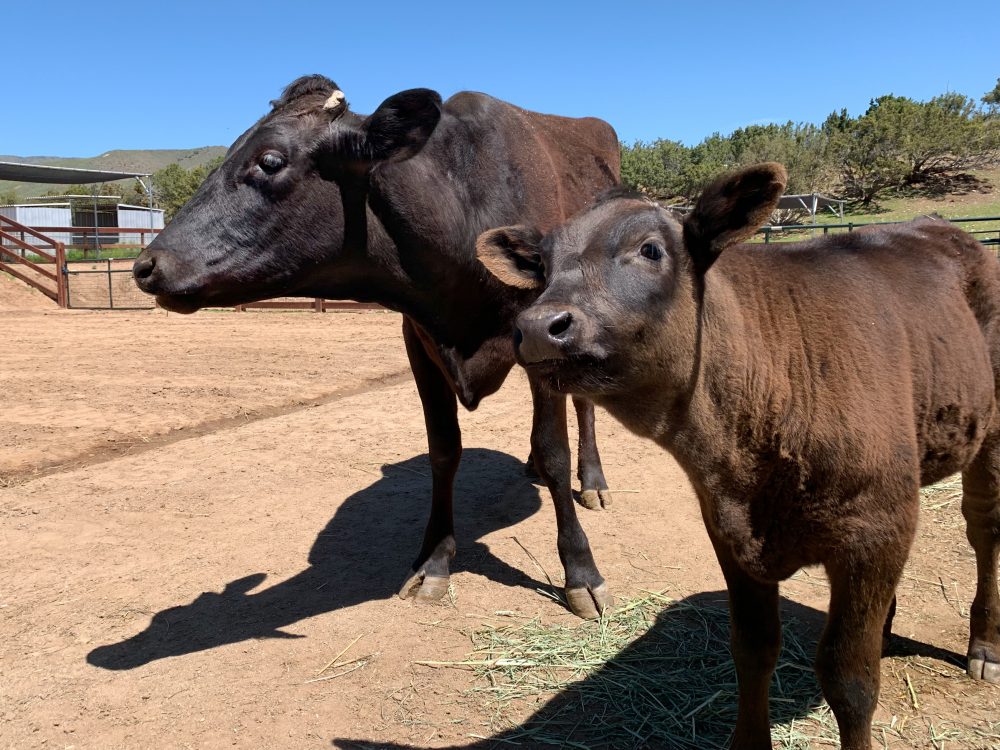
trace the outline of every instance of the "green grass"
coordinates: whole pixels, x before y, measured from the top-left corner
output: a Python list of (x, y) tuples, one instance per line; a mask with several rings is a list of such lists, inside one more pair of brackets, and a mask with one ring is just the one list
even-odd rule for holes
[(102, 248), (100, 251), (100, 258), (97, 257), (97, 251), (93, 249), (84, 250), (81, 248), (66, 248), (66, 257), (67, 261), (96, 260), (103, 260), (121, 258), (136, 258), (142, 251), (142, 246), (120, 246), (122, 247)]

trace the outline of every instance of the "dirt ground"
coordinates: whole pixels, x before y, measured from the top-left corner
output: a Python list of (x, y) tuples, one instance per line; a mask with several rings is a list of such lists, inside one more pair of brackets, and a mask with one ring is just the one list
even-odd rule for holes
[[(554, 518), (547, 494), (523, 475), (531, 418), (527, 382), (517, 369), (500, 392), (461, 417), (465, 450), (456, 493), (458, 551), (448, 601), (419, 606), (394, 596), (420, 543), (430, 487), (421, 410), (405, 361), (397, 316), (389, 313), (200, 313), (189, 318), (161, 312), (91, 313), (21, 308), (0, 315), (0, 748), (332, 747), (353, 739), (374, 748), (389, 742), (430, 748), (453, 746), (493, 747), (497, 720), (466, 695), (475, 678), (468, 671), (427, 667), (416, 661), (464, 659), (470, 652), (470, 631), (520, 615), (571, 625), (575, 619), (543, 593), (546, 573), (560, 582)], [(883, 658), (879, 722), (917, 727), (902, 740), (890, 731), (877, 741), (889, 747), (1000, 747), (1000, 690), (965, 679), (963, 666), (975, 567), (955, 501), (927, 513), (901, 588), (895, 630), (910, 655)], [(610, 511), (580, 511), (599, 566), (618, 597), (663, 590), (676, 600), (725, 589), (691, 491), (673, 460), (598, 413), (599, 440), (616, 503)], [(823, 574), (810, 570), (782, 586), (788, 604), (815, 630), (826, 602)], [(313, 681), (343, 649), (357, 667), (335, 679)], [(522, 705), (508, 721), (529, 722), (545, 705)]]

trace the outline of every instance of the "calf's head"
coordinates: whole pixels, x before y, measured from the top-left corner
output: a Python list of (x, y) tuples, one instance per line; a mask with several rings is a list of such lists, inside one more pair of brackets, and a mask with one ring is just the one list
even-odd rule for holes
[(237, 304), (285, 294), (306, 293), (309, 285), (336, 271), (337, 262), (353, 250), (362, 250), (366, 240), (364, 184), (369, 171), (385, 163), (407, 160), (421, 150), (440, 121), (441, 98), (427, 88), (404, 91), (387, 99), (367, 118), (350, 112), (344, 94), (334, 82), (322, 76), (307, 76), (294, 81), (272, 105), (272, 110), (234, 142), (222, 163), (135, 262), (133, 271), (138, 287), (156, 296), (161, 307), (181, 312), (192, 312), (204, 306)]
[(558, 390), (599, 397), (631, 392), (669, 377), (686, 378), (694, 363), (704, 276), (724, 248), (747, 239), (764, 223), (782, 194), (787, 180), (783, 166), (765, 162), (722, 177), (706, 189), (692, 211), (683, 220), (643, 196), (616, 191), (601, 197), (594, 205), (544, 237), (529, 227), (517, 226), (494, 229), (481, 234), (476, 245), (479, 258), (490, 272), (507, 284), (523, 288), (546, 287), (538, 300), (518, 316), (515, 339), (518, 361)]

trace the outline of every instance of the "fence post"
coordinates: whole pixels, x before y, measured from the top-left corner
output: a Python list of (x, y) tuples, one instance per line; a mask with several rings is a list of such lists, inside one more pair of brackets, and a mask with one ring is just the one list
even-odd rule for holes
[(68, 280), (68, 269), (66, 264), (65, 249), (65, 244), (58, 241), (55, 245), (55, 251), (57, 271), (57, 303), (60, 308), (69, 308)]
[(323, 298), (314, 298), (313, 307), (314, 312), (324, 312)]
[(109, 309), (114, 309), (113, 290), (112, 278), (111, 259), (107, 259), (107, 270)]

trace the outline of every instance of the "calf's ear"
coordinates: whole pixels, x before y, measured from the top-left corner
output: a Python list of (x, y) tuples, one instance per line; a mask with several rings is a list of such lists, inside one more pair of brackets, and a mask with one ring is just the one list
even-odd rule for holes
[(510, 286), (526, 289), (539, 288), (544, 285), (544, 270), (538, 248), (542, 238), (537, 230), (520, 225), (487, 230), (478, 237), (476, 244), (477, 256), (490, 273), (502, 282)]
[(418, 88), (400, 92), (386, 99), (362, 124), (365, 153), (374, 161), (401, 161), (412, 157), (422, 149), (435, 129), (441, 117), (442, 99), (438, 93), (429, 89)]
[(699, 271), (705, 272), (725, 248), (748, 239), (765, 223), (780, 199), (787, 183), (787, 175), (783, 165), (770, 162), (754, 165), (720, 177), (707, 187), (684, 222), (684, 242)]

